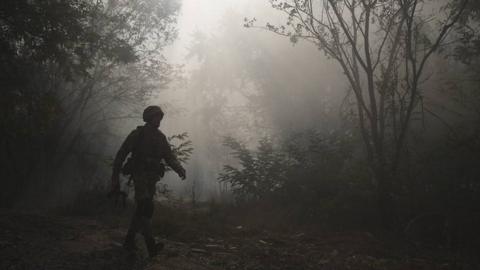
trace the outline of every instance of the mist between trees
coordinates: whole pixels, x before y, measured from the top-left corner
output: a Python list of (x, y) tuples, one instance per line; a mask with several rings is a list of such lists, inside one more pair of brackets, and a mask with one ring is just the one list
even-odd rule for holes
[(3, 1), (0, 9), (2, 73), (1, 111), (2, 177), (1, 202), (4, 207), (42, 201), (46, 206), (67, 203), (81, 190), (103, 189), (107, 184), (112, 157), (127, 132), (140, 124), (141, 109), (153, 102), (165, 106), (167, 124), (162, 130), (180, 140), (172, 140), (188, 169), (189, 184), (179, 187), (167, 180), (176, 195), (191, 200), (213, 200), (237, 204), (266, 202), (288, 209), (299, 220), (346, 226), (378, 226), (410, 228), (414, 223), (433, 217), (441, 219), (450, 235), (459, 234), (459, 229), (472, 230), (479, 222), (479, 127), (478, 2), (455, 0), (441, 2), (408, 0), (396, 1), (273, 1), (258, 8), (252, 1), (234, 5), (211, 31), (197, 30), (192, 33), (182, 67), (175, 65), (165, 59), (164, 48), (176, 40), (178, 15), (182, 3), (175, 1)]

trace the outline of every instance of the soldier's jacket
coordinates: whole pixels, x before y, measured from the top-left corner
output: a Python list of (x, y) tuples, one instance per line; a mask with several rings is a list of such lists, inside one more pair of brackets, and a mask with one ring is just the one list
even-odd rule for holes
[(140, 197), (153, 197), (155, 190), (155, 182), (159, 180), (159, 175), (147, 166), (143, 166), (147, 164), (147, 160), (150, 164), (152, 161), (160, 164), (162, 159), (177, 173), (183, 169), (172, 151), (165, 135), (157, 128), (146, 125), (144, 126), (140, 126), (131, 132), (121, 146), (115, 157), (113, 172), (117, 174), (120, 172), (124, 161), (128, 154), (132, 152), (132, 157), (137, 165), (137, 167), (133, 174), (132, 174), (135, 186), (135, 196), (138, 200)]

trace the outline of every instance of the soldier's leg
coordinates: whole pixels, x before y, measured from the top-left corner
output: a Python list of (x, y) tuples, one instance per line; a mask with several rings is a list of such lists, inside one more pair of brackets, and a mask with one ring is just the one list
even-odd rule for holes
[(148, 248), (153, 245), (152, 242), (154, 243), (154, 238), (152, 233), (151, 222), (151, 218), (153, 214), (153, 202), (147, 199), (143, 199), (136, 202), (136, 208), (131, 220), (130, 226), (125, 239), (124, 246), (127, 250), (135, 250), (135, 239), (136, 233), (141, 233), (145, 240)]
[(131, 218), (130, 225), (125, 238), (124, 244), (124, 248), (130, 251), (134, 250), (136, 249), (135, 242), (135, 238), (138, 231), (139, 233), (141, 224), (139, 211), (138, 207), (137, 203), (135, 211)]
[(154, 207), (153, 199), (155, 192), (155, 184), (158, 180), (158, 176), (154, 174), (145, 173), (138, 176), (135, 182), (135, 197), (137, 204), (137, 210), (138, 230), (144, 237), (145, 242), (150, 256), (152, 257), (156, 255), (158, 251), (158, 247), (153, 236), (152, 231), (151, 219), (153, 215)]
[(142, 230), (142, 220), (143, 204), (139, 203), (141, 199), (145, 197), (147, 187), (145, 183), (146, 183), (144, 175), (140, 173), (136, 173), (132, 178), (134, 183), (135, 193), (135, 210), (132, 216), (129, 228), (127, 234), (125, 238), (124, 247), (128, 250), (135, 250), (135, 240), (136, 234)]
[(139, 216), (140, 224), (140, 232), (143, 236), (150, 256), (152, 257), (156, 255), (158, 251), (158, 249), (154, 238), (152, 232), (151, 217), (152, 219), (154, 207), (153, 200), (149, 199), (145, 199), (140, 201), (139, 200), (140, 217)]

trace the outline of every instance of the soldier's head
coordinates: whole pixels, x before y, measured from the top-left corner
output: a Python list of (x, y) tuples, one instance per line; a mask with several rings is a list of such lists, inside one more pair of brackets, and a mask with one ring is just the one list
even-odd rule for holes
[(160, 125), (160, 121), (163, 119), (164, 113), (159, 106), (149, 106), (144, 110), (143, 115), (143, 120), (148, 124), (158, 128)]

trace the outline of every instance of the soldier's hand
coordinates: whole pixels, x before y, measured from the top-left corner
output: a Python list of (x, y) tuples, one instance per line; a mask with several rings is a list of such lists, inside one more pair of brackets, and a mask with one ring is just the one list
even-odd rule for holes
[(182, 180), (184, 180), (186, 179), (186, 172), (184, 168), (182, 168), (177, 172), (179, 176)]

